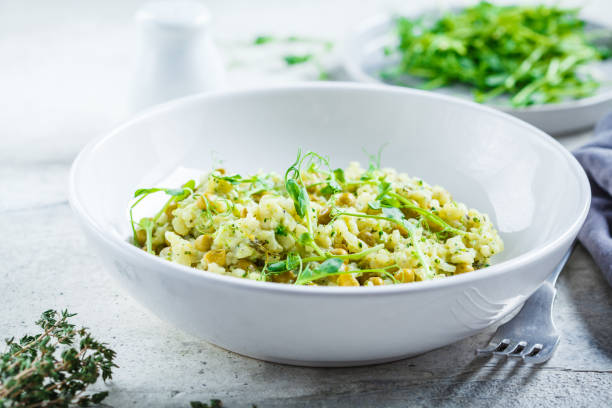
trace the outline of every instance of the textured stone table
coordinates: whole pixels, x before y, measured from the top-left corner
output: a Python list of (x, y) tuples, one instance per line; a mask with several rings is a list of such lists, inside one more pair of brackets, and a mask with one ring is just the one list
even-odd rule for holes
[[(139, 1), (105, 2), (53, 1), (4, 0), (0, 2), (0, 226), (0, 334), (2, 338), (25, 332), (44, 308), (68, 308), (79, 313), (78, 321), (86, 324), (117, 351), (119, 366), (111, 383), (97, 387), (110, 390), (107, 406), (158, 406), (187, 407), (190, 400), (222, 399), (227, 407), (323, 407), (355, 407), (456, 406), (609, 406), (612, 396), (612, 290), (606, 284), (588, 254), (579, 246), (560, 279), (554, 318), (563, 336), (556, 355), (544, 366), (527, 367), (512, 361), (477, 358), (473, 350), (489, 341), (493, 329), (447, 347), (407, 360), (378, 366), (341, 369), (298, 368), (266, 363), (235, 355), (187, 335), (158, 320), (130, 299), (108, 277), (77, 226), (66, 199), (67, 176), (72, 158), (85, 142), (128, 116), (126, 105), (134, 41), (130, 18)], [(317, 32), (337, 39), (349, 24), (377, 11), (391, 9), (401, 1), (374, 3), (356, 9), (348, 7), (349, 1), (326, 2), (315, 8), (316, 2), (258, 2), (257, 9), (245, 1), (229, 3), (211, 2), (210, 6), (217, 18), (220, 39), (246, 38), (269, 27), (289, 33)], [(270, 80), (270, 73), (239, 70), (229, 74), (234, 85)], [(587, 135), (583, 134), (560, 139), (569, 147), (581, 143)], [(593, 1), (589, 6), (591, 10), (611, 5)]]

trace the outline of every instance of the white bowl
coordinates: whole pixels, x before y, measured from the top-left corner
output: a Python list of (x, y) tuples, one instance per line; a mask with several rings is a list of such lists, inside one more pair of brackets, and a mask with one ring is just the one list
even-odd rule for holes
[[(297, 365), (336, 366), (369, 364), (399, 359), (443, 346), (487, 328), (521, 305), (555, 267), (583, 224), (591, 197), (586, 175), (571, 154), (550, 137), (530, 125), (498, 111), (466, 101), (415, 90), (367, 85), (319, 83), (192, 96), (159, 106), (89, 144), (75, 160), (70, 177), (70, 202), (90, 241), (98, 249), (111, 275), (136, 299), (161, 318), (186, 331), (222, 347), (254, 358)], [(148, 254), (129, 243), (128, 204), (136, 188), (154, 185), (181, 166), (208, 169), (212, 166), (211, 150), (225, 160), (224, 167), (244, 174), (260, 169), (282, 171), (292, 162), (299, 146), (331, 156), (333, 165), (343, 166), (356, 159), (366, 161), (362, 148), (372, 151), (389, 142), (383, 154), (383, 164), (448, 188), (458, 200), (490, 214), (507, 247), (490, 268), (441, 280), (379, 287), (308, 287), (259, 282), (208, 273), (175, 264)]]
[[(557, 103), (531, 106), (522, 108), (514, 108), (510, 106), (508, 98), (501, 97), (487, 104), (528, 122), (548, 133), (558, 135), (586, 129), (590, 127), (612, 110), (612, 59), (594, 63), (592, 67), (602, 84), (595, 94), (589, 97)], [(382, 70), (398, 65), (398, 57), (386, 57), (383, 48), (396, 45), (398, 40), (395, 34), (395, 17), (385, 14), (370, 18), (351, 31), (344, 45), (344, 66), (348, 75), (352, 80), (360, 82), (386, 84), (379, 74)], [(467, 87), (456, 85), (435, 89), (434, 92), (473, 100), (472, 91)], [(607, 29), (609, 28), (590, 21), (588, 27), (595, 29)], [(414, 80), (414, 86), (419, 86), (420, 81)]]

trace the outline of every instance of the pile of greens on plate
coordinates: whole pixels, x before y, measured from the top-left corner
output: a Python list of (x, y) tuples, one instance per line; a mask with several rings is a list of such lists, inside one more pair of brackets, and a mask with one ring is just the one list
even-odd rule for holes
[(602, 35), (602, 30), (586, 30), (584, 21), (578, 17), (579, 10), (542, 5), (528, 6), (499, 6), (483, 1), (474, 6), (446, 13), (437, 18), (425, 14), (416, 18), (399, 17), (396, 24), (399, 41), (397, 48), (386, 48), (386, 54), (398, 54), (400, 61), (399, 65), (382, 73), (383, 78), (401, 85), (405, 76), (423, 78), (425, 90), (455, 84), (465, 84), (473, 90), (476, 101), (485, 102), (499, 95), (508, 95), (513, 107), (524, 107), (529, 105), (559, 102), (569, 98), (579, 98), (593, 95), (601, 83), (589, 72), (587, 64), (610, 57), (610, 49), (594, 43), (595, 38)]

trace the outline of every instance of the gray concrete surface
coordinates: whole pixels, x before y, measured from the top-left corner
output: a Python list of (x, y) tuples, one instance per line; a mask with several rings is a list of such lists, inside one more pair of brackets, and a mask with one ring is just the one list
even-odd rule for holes
[[(612, 290), (607, 286), (589, 255), (579, 246), (560, 278), (555, 318), (563, 338), (555, 356), (544, 366), (529, 367), (509, 361), (475, 357), (474, 349), (488, 341), (494, 329), (452, 345), (412, 359), (370, 367), (334, 369), (299, 368), (260, 362), (228, 352), (182, 333), (154, 317), (128, 297), (109, 278), (78, 228), (66, 200), (67, 175), (72, 158), (85, 142), (128, 116), (125, 103), (129, 87), (129, 69), (134, 43), (129, 17), (140, 1), (108, 1), (104, 2), (0, 0), (0, 232), (0, 338), (25, 333), (44, 308), (66, 308), (79, 313), (77, 319), (117, 350), (119, 366), (111, 383), (96, 386), (111, 391), (106, 406), (188, 407), (188, 401), (221, 398), (227, 407), (365, 407), (447, 406), (552, 407), (566, 406), (587, 407), (609, 406), (612, 399)], [(246, 37), (269, 28), (289, 32), (315, 31), (336, 38), (351, 22), (396, 5), (399, 1), (373, 2), (350, 9), (348, 1), (318, 2), (295, 2), (291, 8), (286, 2), (266, 1), (253, 6), (248, 2), (209, 2), (217, 18), (219, 36), (227, 40)], [(258, 82), (260, 78), (270, 78), (270, 72), (241, 70), (230, 73), (236, 84)], [(583, 142), (588, 133), (560, 139), (570, 148)], [(610, 2), (590, 2), (590, 11), (602, 6), (612, 12)]]

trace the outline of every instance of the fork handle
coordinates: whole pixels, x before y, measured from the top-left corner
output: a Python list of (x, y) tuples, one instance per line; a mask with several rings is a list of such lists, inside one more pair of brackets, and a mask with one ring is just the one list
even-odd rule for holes
[(577, 244), (577, 240), (574, 240), (564, 256), (556, 268), (549, 276), (546, 280), (550, 285), (554, 287), (559, 276), (572, 254)]
[(542, 325), (545, 319), (552, 319), (552, 308), (557, 291), (555, 287), (555, 283), (561, 271), (564, 267), (569, 259), (576, 245), (575, 241), (568, 250), (557, 267), (532, 295), (527, 299), (519, 312), (512, 319), (501, 326), (509, 330), (513, 330), (520, 332), (523, 327), (532, 326), (530, 330), (534, 330)]

